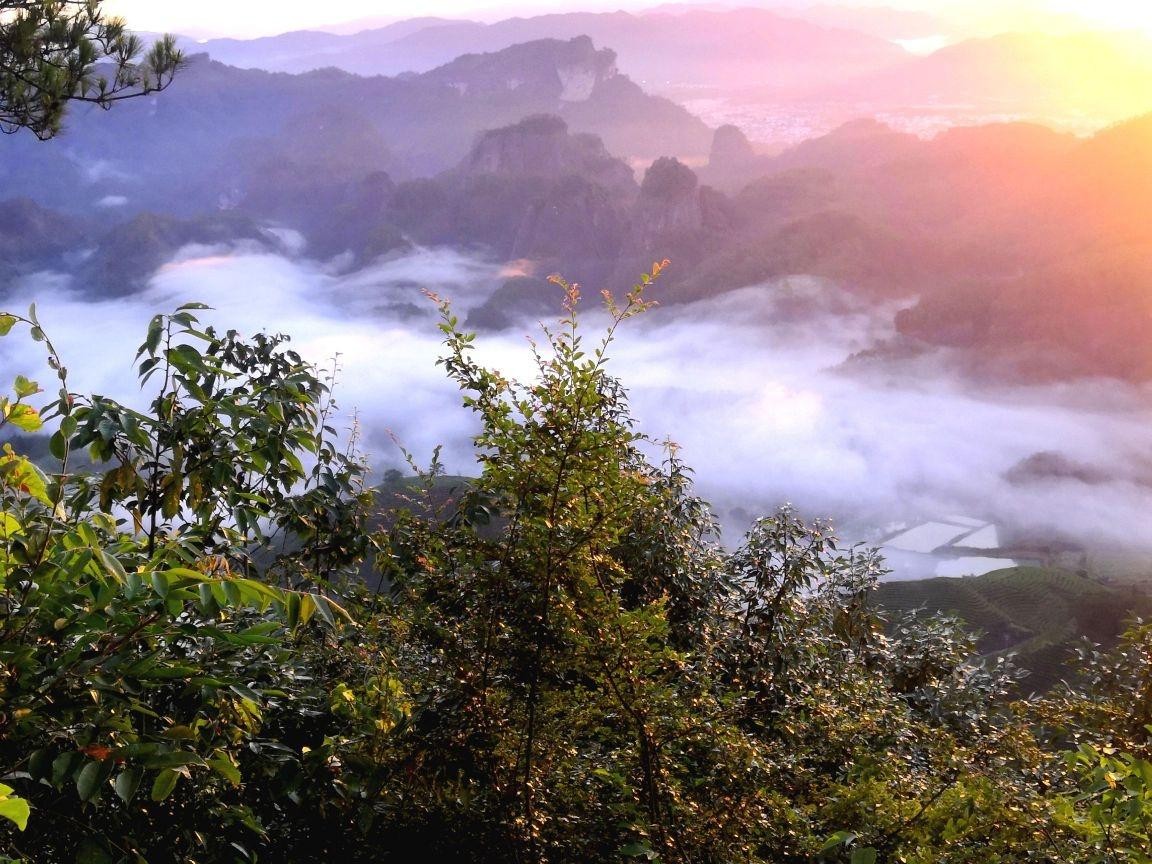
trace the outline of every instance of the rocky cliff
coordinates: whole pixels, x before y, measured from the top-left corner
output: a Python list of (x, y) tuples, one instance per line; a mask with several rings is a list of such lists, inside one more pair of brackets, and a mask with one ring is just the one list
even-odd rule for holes
[(589, 134), (572, 135), (565, 120), (553, 115), (536, 115), (513, 125), (490, 131), (481, 136), (464, 162), (464, 169), (470, 173), (549, 177), (555, 179), (570, 176), (581, 177), (625, 197), (635, 196), (637, 186), (632, 169), (623, 161), (612, 156), (599, 137)]
[(589, 37), (581, 36), (569, 40), (543, 39), (512, 46), (501, 51), (488, 54), (467, 54), (420, 77), (423, 81), (445, 84), (464, 96), (482, 96), (486, 98), (500, 98), (506, 96), (521, 99), (525, 97), (554, 99), (563, 102), (583, 102), (591, 98), (597, 87), (617, 74), (615, 53), (606, 49), (597, 49)]

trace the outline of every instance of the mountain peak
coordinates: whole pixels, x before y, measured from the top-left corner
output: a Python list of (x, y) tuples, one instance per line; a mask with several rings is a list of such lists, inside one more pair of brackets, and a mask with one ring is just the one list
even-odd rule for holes
[(721, 167), (742, 166), (756, 159), (756, 154), (750, 142), (741, 129), (734, 125), (727, 124), (719, 127), (714, 134), (709, 160), (709, 167)]
[(552, 92), (559, 100), (567, 102), (583, 102), (591, 97), (597, 86), (617, 74), (615, 53), (607, 49), (597, 49), (589, 36), (578, 36), (568, 40), (542, 39), (515, 45), (493, 53), (464, 55), (425, 74), (424, 79), (445, 83), (463, 94), (517, 92), (529, 87), (528, 92)]
[(603, 186), (629, 195), (635, 192), (636, 186), (632, 171), (626, 163), (611, 156), (598, 136), (590, 134), (570, 135), (568, 124), (562, 118), (548, 114), (537, 114), (511, 125), (482, 133), (463, 165), (466, 171), (476, 174), (504, 174), (558, 178), (571, 175), (583, 177)]

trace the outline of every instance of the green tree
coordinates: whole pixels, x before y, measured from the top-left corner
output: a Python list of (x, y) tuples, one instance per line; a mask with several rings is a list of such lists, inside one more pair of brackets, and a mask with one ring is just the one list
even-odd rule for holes
[(172, 37), (161, 37), (146, 52), (140, 38), (129, 33), (123, 20), (104, 15), (100, 0), (0, 0), (0, 130), (10, 134), (26, 128), (43, 140), (58, 134), (69, 102), (85, 102), (107, 108), (118, 101), (166, 89), (183, 60)]
[(814, 860), (990, 862), (1014, 848), (1033, 843), (1035, 800), (1018, 792), (1021, 774), (1001, 767), (1035, 762), (1026, 730), (1008, 708), (1012, 666), (972, 664), (973, 642), (954, 621), (907, 621), (889, 636), (866, 600), (883, 568), (875, 554), (840, 548), (827, 526), (805, 523), (788, 510), (758, 521), (738, 549), (727, 554), (672, 447), (660, 465), (648, 460), (659, 448), (635, 431), (623, 388), (606, 370), (615, 327), (647, 307), (640, 285), (619, 308), (608, 298), (608, 337), (587, 344), (576, 313), (579, 291), (561, 280), (567, 291), (567, 315), (537, 349), (537, 376), (519, 383), (474, 362), (473, 341), (444, 306), (445, 367), (478, 417), (477, 451), (482, 471), (451, 512), (440, 516), (412, 515), (397, 522), (391, 542), (392, 617), (404, 637), (391, 648), (409, 701), (409, 714), (378, 753), (380, 805), (393, 826), (377, 848), (423, 847), (444, 860), (557, 862), (638, 858), (671, 862), (761, 862), (808, 864)]
[[(26, 316), (0, 315), (0, 336), (23, 324), (45, 346), (59, 385), (43, 409), (30, 404), (44, 391), (22, 376), (0, 404), (0, 425), (35, 433), (54, 422), (50, 448), (57, 465), (47, 473), (6, 446), (0, 463), (0, 772), (10, 784), (0, 788), (0, 814), (22, 831), (18, 836), (0, 825), (0, 852), (38, 862), (184, 860), (246, 860), (272, 829), (293, 837), (284, 811), (307, 774), (330, 778), (324, 763), (308, 759), (312, 718), (329, 715), (328, 677), (316, 671), (347, 615), (328, 590), (296, 590), (339, 583), (360, 561), (327, 526), (369, 502), (359, 488), (360, 464), (332, 445), (328, 391), (322, 376), (276, 337), (221, 334), (199, 323), (193, 305), (154, 320), (139, 353), (141, 379), (160, 383), (149, 411), (137, 412), (111, 400), (69, 393), (66, 368), (31, 309)], [(94, 468), (73, 468), (85, 451)], [(273, 542), (277, 531), (291, 535), (286, 547)], [(361, 523), (352, 519), (354, 537), (368, 536)]]

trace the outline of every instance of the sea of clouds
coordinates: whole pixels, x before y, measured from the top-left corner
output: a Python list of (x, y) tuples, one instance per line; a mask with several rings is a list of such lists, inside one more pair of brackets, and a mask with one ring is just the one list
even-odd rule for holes
[[(1014, 532), (1065, 537), (1086, 545), (1152, 549), (1152, 393), (1113, 381), (1085, 381), (1040, 387), (977, 388), (929, 362), (905, 369), (858, 367), (847, 360), (890, 332), (893, 309), (863, 308), (825, 282), (797, 278), (748, 288), (689, 306), (658, 308), (625, 324), (610, 350), (610, 370), (625, 383), (640, 430), (656, 440), (673, 439), (728, 528), (737, 534), (751, 518), (789, 501), (807, 515), (832, 517), (852, 540), (878, 540), (891, 526), (960, 514), (1008, 526)], [(291, 333), (296, 350), (322, 366), (339, 357), (338, 399), (346, 426), (357, 416), (364, 448), (378, 473), (404, 464), (397, 440), (420, 461), (440, 445), (449, 472), (472, 472), (474, 422), (437, 362), (444, 352), (430, 291), (451, 299), (462, 318), (508, 276), (503, 264), (457, 251), (420, 249), (348, 275), (332, 264), (275, 255), (249, 248), (189, 248), (156, 274), (145, 292), (131, 297), (95, 300), (80, 293), (67, 276), (40, 273), (17, 284), (3, 304), (19, 311), (36, 300), (40, 319), (70, 367), (70, 388), (140, 403), (131, 361), (151, 316), (194, 300), (214, 307), (202, 318), (222, 329)], [(479, 359), (522, 381), (532, 376), (529, 338), (541, 336), (538, 322), (526, 321), (505, 331), (480, 334)], [(1086, 470), (1087, 477), (1049, 477), (1014, 483), (1006, 476), (1022, 459), (1049, 451)], [(5, 369), (48, 380), (40, 345), (13, 335), (0, 344)], [(594, 339), (604, 318), (595, 312), (585, 319), (589, 339)]]

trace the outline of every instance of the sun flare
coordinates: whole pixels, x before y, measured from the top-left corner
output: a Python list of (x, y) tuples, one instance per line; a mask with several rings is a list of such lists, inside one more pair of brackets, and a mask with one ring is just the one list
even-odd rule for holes
[(1062, 10), (1080, 17), (1100, 26), (1115, 29), (1139, 31), (1146, 35), (1152, 36), (1152, 5), (1142, 0), (1098, 0), (1098, 2), (1085, 2), (1078, 0), (1062, 4)]

